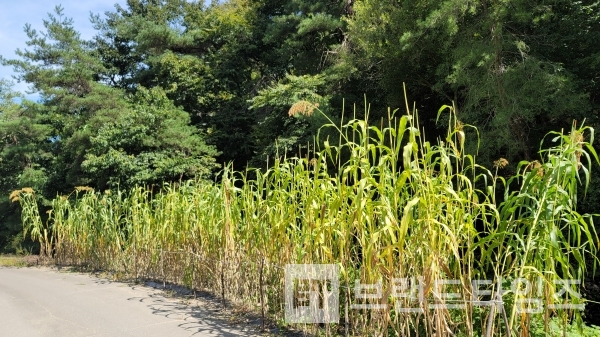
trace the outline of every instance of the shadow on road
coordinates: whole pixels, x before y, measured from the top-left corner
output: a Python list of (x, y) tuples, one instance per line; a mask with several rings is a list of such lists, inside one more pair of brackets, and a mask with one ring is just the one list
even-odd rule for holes
[(132, 290), (139, 291), (145, 294), (144, 296), (130, 297), (127, 301), (135, 301), (146, 305), (154, 315), (159, 315), (173, 321), (179, 321), (178, 327), (190, 332), (190, 336), (197, 335), (209, 335), (230, 337), (245, 336), (261, 336), (261, 319), (247, 314), (237, 314), (231, 310), (223, 308), (221, 301), (208, 293), (200, 292), (195, 293), (198, 297), (194, 298), (194, 292), (182, 287), (168, 284), (164, 288), (162, 283), (148, 281), (143, 284), (132, 284), (108, 280), (97, 275), (93, 281), (98, 285), (108, 285), (115, 284), (128, 287)]

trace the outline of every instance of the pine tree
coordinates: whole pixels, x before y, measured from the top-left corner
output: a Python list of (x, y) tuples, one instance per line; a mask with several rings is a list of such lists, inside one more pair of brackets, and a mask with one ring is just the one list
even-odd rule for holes
[[(62, 7), (57, 7), (44, 23), (46, 32), (40, 34), (27, 25), (25, 30), (30, 40), (26, 44), (32, 49), (18, 52), (19, 60), (2, 60), (5, 65), (12, 65), (19, 75), (19, 79), (27, 82), (42, 95), (38, 114), (43, 117), (47, 126), (51, 128), (50, 137), (54, 159), (44, 168), (48, 173), (48, 181), (45, 187), (47, 194), (72, 190), (72, 186), (87, 185), (102, 188), (123, 184), (127, 186), (196, 177), (207, 178), (215, 167), (214, 156), (218, 153), (211, 147), (206, 145), (202, 137), (193, 127), (189, 127), (189, 116), (174, 107), (161, 91), (152, 91), (129, 98), (122, 89), (109, 86), (100, 81), (100, 74), (106, 73), (106, 69), (92, 43), (82, 40), (79, 33), (74, 29), (72, 19), (64, 17)], [(105, 156), (119, 154), (116, 159), (110, 160)], [(133, 162), (122, 159), (134, 157), (138, 160)], [(136, 146), (124, 146), (129, 142)]]

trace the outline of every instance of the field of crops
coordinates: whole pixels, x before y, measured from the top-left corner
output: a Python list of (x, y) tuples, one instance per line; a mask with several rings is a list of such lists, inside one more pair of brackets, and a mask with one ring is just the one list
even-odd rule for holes
[[(148, 277), (213, 291), (228, 300), (253, 303), (268, 317), (284, 320), (284, 267), (288, 264), (336, 264), (340, 272), (340, 324), (304, 325), (310, 332), (320, 328), (325, 334), (475, 336), (504, 334), (508, 325), (510, 332), (525, 335), (539, 320), (579, 321), (577, 286), (561, 295), (562, 280), (582, 280), (587, 263), (597, 250), (598, 238), (588, 217), (576, 213), (577, 193), (583, 193), (589, 181), (590, 164), (598, 159), (590, 145), (594, 130), (585, 127), (547, 136), (556, 145), (542, 151), (539, 161), (519, 163), (517, 174), (508, 178), (502, 174), (506, 161), (500, 158), (491, 169), (477, 165), (474, 157), (465, 153), (464, 143), (477, 141), (474, 130), (458, 121), (451, 106), (439, 111), (449, 123), (446, 138), (432, 143), (423, 139), (416, 112), (394, 115), (376, 126), (354, 119), (327, 127), (339, 130), (339, 139), (325, 141), (298, 158), (275, 158), (266, 171), (238, 172), (225, 168), (218, 183), (199, 181), (122, 191), (97, 191), (81, 186), (70, 195), (55, 198), (46, 220), (42, 221), (34, 190), (18, 190), (11, 196), (22, 203), (24, 226), (33, 239), (39, 241), (42, 254), (51, 255), (57, 262), (113, 271), (124, 277)], [(487, 301), (491, 296), (476, 292), (472, 280), (494, 280), (485, 285), (495, 295), (502, 287), (504, 303), (496, 307), (477, 305), (476, 300)], [(359, 299), (353, 291), (357, 281), (361, 284), (381, 284), (381, 298)], [(405, 289), (419, 279), (419, 296), (396, 296), (398, 289)], [(532, 296), (540, 300), (540, 314), (526, 314)], [(353, 309), (355, 304), (381, 304), (380, 310)]]

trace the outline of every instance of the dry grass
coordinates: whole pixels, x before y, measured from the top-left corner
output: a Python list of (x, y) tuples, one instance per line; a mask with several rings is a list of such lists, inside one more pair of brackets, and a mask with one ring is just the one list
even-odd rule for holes
[(24, 256), (12, 255), (0, 255), (0, 267), (28, 267), (35, 266), (39, 264), (39, 257), (36, 255), (28, 255)]
[[(267, 316), (283, 320), (283, 265), (303, 263), (333, 263), (339, 265), (341, 285), (382, 282), (388, 309), (375, 312), (350, 311), (348, 323), (353, 335), (391, 335), (466, 336), (504, 333), (506, 323), (516, 335), (526, 335), (532, 320), (518, 313), (518, 294), (507, 292), (505, 299), (507, 319), (467, 303), (461, 310), (428, 309), (431, 304), (444, 304), (437, 282), (459, 280), (446, 291), (473, 295), (472, 280), (484, 279), (525, 280), (532, 282), (532, 292), (555, 293), (558, 281), (583, 278), (587, 256), (596, 254), (597, 235), (586, 217), (576, 212), (576, 196), (581, 187), (587, 187), (592, 159), (598, 160), (593, 148), (579, 137), (555, 134), (555, 147), (543, 151), (540, 161), (519, 163), (518, 173), (507, 181), (496, 173), (506, 162), (499, 160), (494, 171), (481, 166), (464, 151), (465, 129), (470, 127), (457, 121), (452, 107), (445, 107), (450, 113), (447, 138), (434, 145), (423, 139), (415, 110), (398, 117), (390, 114), (387, 125), (373, 126), (365, 119), (330, 126), (340, 131), (340, 145), (328, 144), (304, 158), (278, 158), (266, 172), (256, 171), (253, 180), (246, 173), (225, 169), (218, 184), (200, 182), (166, 185), (158, 194), (144, 188), (100, 194), (89, 189), (78, 189), (68, 198), (58, 197), (53, 201), (48, 223), (42, 224), (33, 194), (20, 193), (25, 228), (57, 262), (113, 271), (119, 275), (154, 279), (212, 291), (224, 299), (260, 304)], [(425, 309), (420, 315), (395, 311), (393, 304), (406, 300), (390, 296), (393, 280), (421, 276), (425, 291), (421, 303), (411, 303)], [(578, 320), (580, 314), (571, 310), (553, 310), (551, 316)], [(341, 303), (356, 303), (351, 291), (342, 291)], [(340, 333), (340, 326), (325, 325), (326, 335)], [(593, 129), (581, 128), (572, 133), (588, 133), (593, 140)], [(557, 303), (552, 296), (544, 297), (544, 306)], [(565, 299), (580, 304), (582, 300), (569, 294)], [(299, 107), (294, 113), (305, 111), (306, 106)], [(316, 326), (301, 326), (314, 332)]]

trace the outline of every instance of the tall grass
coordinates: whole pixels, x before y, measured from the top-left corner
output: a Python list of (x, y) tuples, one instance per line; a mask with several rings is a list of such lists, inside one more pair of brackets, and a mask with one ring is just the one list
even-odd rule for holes
[[(518, 163), (518, 173), (507, 180), (498, 174), (507, 163), (501, 158), (492, 170), (481, 166), (464, 149), (468, 126), (457, 120), (452, 107), (444, 107), (438, 112), (450, 115), (447, 136), (433, 144), (424, 139), (415, 110), (399, 116), (390, 113), (386, 124), (370, 125), (367, 120), (352, 119), (330, 127), (339, 129), (339, 141), (326, 140), (299, 158), (274, 158), (267, 171), (239, 172), (225, 168), (218, 183), (192, 181), (151, 189), (138, 187), (130, 191), (106, 191), (102, 194), (81, 186), (69, 196), (59, 196), (53, 201), (47, 224), (42, 225), (34, 198), (21, 197), (24, 225), (59, 263), (82, 264), (132, 277), (150, 277), (214, 291), (226, 299), (260, 304), (264, 314), (283, 319), (283, 265), (302, 263), (334, 263), (340, 267), (342, 324), (326, 326), (326, 334), (383, 335), (456, 335), (527, 334), (532, 319), (559, 317), (566, 321), (581, 320), (578, 310), (557, 307), (537, 315), (520, 313), (532, 293), (540, 296), (543, 306), (582, 302), (575, 292), (567, 292), (561, 299), (551, 295), (560, 290), (560, 280), (583, 279), (587, 258), (596, 253), (598, 239), (590, 218), (576, 212), (577, 194), (589, 184), (592, 160), (599, 161), (592, 147), (593, 128), (573, 128), (569, 134), (553, 133), (555, 146), (541, 152), (540, 161)], [(354, 283), (382, 284), (382, 299), (362, 301), (354, 297)], [(416, 300), (393, 292), (406, 285), (401, 279), (418, 280), (423, 294)], [(498, 280), (484, 287), (491, 295), (477, 295), (471, 280)], [(382, 310), (352, 310), (351, 304), (380, 303), (389, 304)], [(501, 291), (503, 302), (493, 307), (475, 305), (474, 300), (491, 300)], [(522, 288), (509, 286), (517, 280), (520, 285), (530, 284), (531, 292), (525, 295)], [(406, 307), (423, 309), (414, 313), (401, 310)], [(460, 293), (459, 298), (450, 298), (446, 293)], [(52, 235), (38, 235), (49, 228)]]

